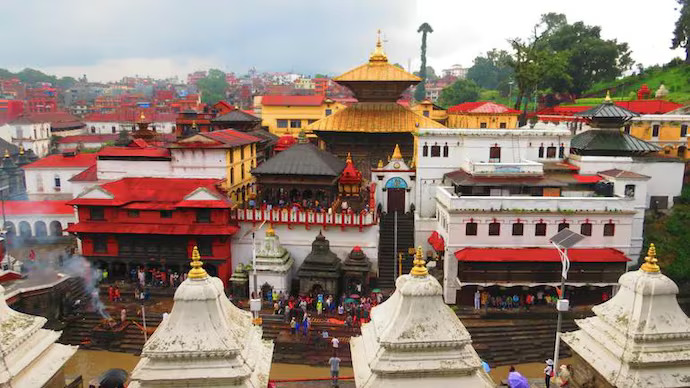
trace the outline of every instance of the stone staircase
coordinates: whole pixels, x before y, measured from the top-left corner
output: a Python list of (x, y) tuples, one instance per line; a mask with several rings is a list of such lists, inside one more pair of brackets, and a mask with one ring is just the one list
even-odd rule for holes
[[(395, 287), (395, 280), (398, 275), (394, 273), (397, 259), (397, 252), (395, 252), (395, 216), (392, 212), (381, 215), (380, 221), (378, 262), (379, 272), (378, 287), (383, 288), (390, 289)], [(397, 240), (397, 251), (406, 254), (409, 248), (414, 247), (414, 217), (413, 213), (398, 213)], [(409, 273), (412, 263), (410, 260), (403, 260), (403, 269), (402, 273)]]

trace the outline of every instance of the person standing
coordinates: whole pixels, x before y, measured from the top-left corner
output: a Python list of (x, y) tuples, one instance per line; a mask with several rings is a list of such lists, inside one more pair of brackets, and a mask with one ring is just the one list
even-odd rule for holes
[(530, 388), (527, 378), (522, 375), (518, 372), (516, 370), (514, 366), (511, 366), (508, 377), (508, 383), (510, 388)]
[(545, 380), (545, 386), (546, 388), (550, 388), (550, 385), (551, 377), (553, 377), (553, 360), (551, 359), (547, 359), (546, 362), (546, 367), (544, 368)]
[(320, 298), (317, 302), (317, 314), (320, 315), (322, 314), (323, 307), (323, 303), (321, 299)]
[(481, 308), (480, 303), (480, 301), (481, 295), (479, 290), (478, 287), (474, 294), (474, 308), (475, 310), (479, 310)]
[(124, 323), (126, 320), (127, 313), (125, 308), (122, 308), (120, 314), (121, 323)]
[(339, 366), (341, 359), (337, 357), (337, 353), (334, 351), (332, 356), (329, 360), (331, 375), (332, 384), (333, 388), (338, 386)]
[(291, 334), (294, 335), (296, 334), (297, 324), (295, 318), (296, 317), (292, 317), (290, 322)]
[(339, 340), (338, 338), (334, 336), (331, 340), (331, 343), (334, 350), (336, 352), (339, 347)]

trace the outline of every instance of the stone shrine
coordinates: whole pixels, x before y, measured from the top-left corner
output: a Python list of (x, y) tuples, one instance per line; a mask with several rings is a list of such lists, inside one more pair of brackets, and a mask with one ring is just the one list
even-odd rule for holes
[(335, 253), (331, 252), (329, 242), (320, 231), (318, 235), (312, 244), (312, 250), (307, 256), (299, 269), (298, 274), (300, 285), (299, 290), (300, 294), (307, 294), (312, 292), (315, 294), (321, 293), (326, 294), (338, 295), (338, 288), (342, 271), (342, 263)]
[(343, 280), (342, 291), (349, 295), (352, 294), (368, 295), (369, 287), (369, 273), (371, 269), (371, 263), (369, 259), (359, 246), (355, 246), (348, 255), (343, 264)]
[(0, 387), (23, 388), (45, 387), (50, 388), (61, 388), (65, 386), (65, 380), (63, 372), (64, 364), (76, 353), (77, 347), (55, 343), (62, 333), (42, 328), (47, 321), (44, 317), (34, 316), (18, 312), (9, 307), (5, 299), (5, 288), (0, 285)]
[(418, 247), (411, 274), (398, 277), (395, 292), (387, 301), (372, 309), (370, 322), (362, 325), (362, 336), (352, 338), (350, 343), (356, 387), (361, 388), (375, 387), (380, 388), (393, 387), (397, 388), (494, 387), (493, 383), (482, 367), (480, 358), (472, 347), (469, 333), (453, 311), (443, 301), (441, 284), (429, 274), (423, 258), (422, 248)]
[(176, 289), (173, 308), (144, 346), (140, 360), (132, 373), (129, 388), (168, 387), (262, 387), (267, 387), (274, 342), (262, 340), (262, 329), (252, 324), (251, 314), (234, 306), (224, 294), (222, 281), (218, 278), (209, 276), (203, 268), (197, 247), (193, 248), (191, 269), (186, 280)]
[[(290, 254), (280, 243), (279, 239), (271, 225), (266, 231), (264, 240), (256, 254), (256, 259), (257, 281), (259, 288), (267, 284), (277, 293), (282, 292), (289, 296), (293, 274), (293, 267), (294, 261)], [(253, 276), (249, 276), (249, 285), (250, 289), (254, 289), (254, 281)]]
[(657, 263), (655, 246), (651, 243), (645, 262), (638, 270), (625, 273), (619, 279), (620, 288), (617, 294), (606, 302), (592, 308), (595, 316), (575, 321), (580, 330), (563, 334), (561, 338), (573, 351), (574, 360), (571, 380), (574, 387), (690, 387), (690, 319), (683, 313), (676, 299), (679, 289), (673, 281), (661, 273)]

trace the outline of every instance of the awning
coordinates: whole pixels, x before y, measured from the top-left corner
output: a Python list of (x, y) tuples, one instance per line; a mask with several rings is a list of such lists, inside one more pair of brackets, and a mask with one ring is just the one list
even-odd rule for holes
[[(471, 262), (560, 262), (560, 257), (558, 251), (554, 248), (465, 248), (454, 252), (458, 261)], [(568, 250), (568, 255), (571, 262), (626, 262), (631, 261), (621, 251), (611, 248), (572, 248)]]
[(68, 227), (67, 231), (73, 233), (93, 233), (102, 234), (106, 233), (125, 234), (143, 234), (166, 235), (234, 235), (239, 229), (239, 227), (230, 225), (215, 225), (211, 224), (207, 225), (196, 224), (188, 225), (162, 224), (112, 223), (114, 222), (80, 222)]
[(428, 242), (436, 252), (445, 250), (445, 245), (444, 238), (435, 231), (433, 231), (428, 239)]
[[(556, 288), (560, 287), (561, 283), (557, 282), (538, 283), (532, 282), (499, 282), (495, 281), (485, 282), (462, 282), (458, 281), (458, 285), (460, 288), (468, 286), (492, 287), (492, 286), (509, 288), (512, 287), (541, 287), (548, 286)], [(619, 283), (591, 282), (568, 282), (567, 287), (604, 287), (617, 286)]]
[(601, 176), (597, 175), (585, 175), (575, 174), (574, 177), (577, 182), (582, 183), (596, 183), (602, 180), (603, 179)]

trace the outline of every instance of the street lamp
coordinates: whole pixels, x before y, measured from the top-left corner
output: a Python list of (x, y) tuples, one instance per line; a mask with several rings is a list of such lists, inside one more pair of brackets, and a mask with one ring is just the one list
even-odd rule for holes
[(569, 310), (569, 300), (564, 299), (565, 293), (565, 281), (567, 278), (567, 274), (570, 267), (570, 262), (568, 256), (568, 250), (584, 239), (584, 236), (565, 228), (549, 239), (559, 253), (561, 263), (562, 264), (560, 294), (557, 305), (558, 316), (555, 341), (553, 370), (555, 375), (558, 369), (560, 339), (562, 323), (562, 317), (563, 313)]

